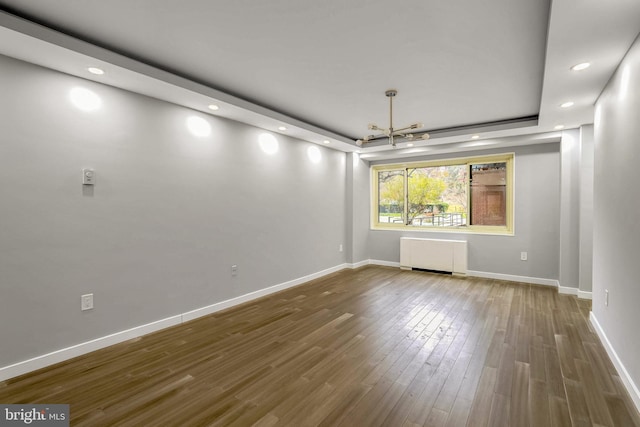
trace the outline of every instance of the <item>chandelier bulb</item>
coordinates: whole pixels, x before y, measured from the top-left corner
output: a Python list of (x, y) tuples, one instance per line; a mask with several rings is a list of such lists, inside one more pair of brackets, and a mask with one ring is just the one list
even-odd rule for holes
[(426, 133), (422, 135), (422, 139), (424, 140), (428, 140), (430, 137), (431, 136), (427, 133)]
[(357, 146), (361, 146), (363, 145), (363, 141), (359, 139), (357, 141), (356, 139), (356, 144)]

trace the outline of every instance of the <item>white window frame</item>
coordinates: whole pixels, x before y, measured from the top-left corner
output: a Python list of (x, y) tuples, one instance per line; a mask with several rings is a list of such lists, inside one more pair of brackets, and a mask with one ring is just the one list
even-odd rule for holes
[[(507, 153), (483, 156), (463, 157), (435, 160), (388, 164), (380, 164), (371, 166), (371, 230), (391, 230), (466, 233), (514, 235), (514, 179), (515, 153)], [(468, 168), (472, 164), (497, 163), (506, 162), (506, 226), (467, 225), (446, 227), (429, 225), (423, 226), (406, 225), (405, 223), (379, 223), (379, 202), (378, 192), (379, 183), (378, 172), (385, 171), (404, 170), (405, 197), (403, 217), (406, 221), (408, 208), (407, 193), (408, 182), (407, 177), (407, 170), (416, 168), (446, 166), (463, 165)], [(470, 176), (467, 176), (467, 220), (470, 220)]]

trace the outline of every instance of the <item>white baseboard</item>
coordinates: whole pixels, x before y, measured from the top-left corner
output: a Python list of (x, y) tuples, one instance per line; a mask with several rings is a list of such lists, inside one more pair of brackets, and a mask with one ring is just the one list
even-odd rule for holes
[(344, 269), (349, 268), (349, 264), (340, 264), (340, 265), (273, 286), (210, 305), (177, 315), (98, 338), (82, 343), (0, 368), (0, 382), (30, 372), (94, 351), (173, 326), (240, 304), (277, 292)]
[(392, 267), (400, 267), (400, 263), (398, 262), (386, 261), (380, 260), (376, 260), (370, 259), (369, 262), (369, 264), (376, 265)]
[(267, 295), (287, 289), (326, 275), (348, 268), (348, 264), (343, 264), (289, 281), (243, 295), (207, 306), (190, 311), (182, 314), (182, 322), (185, 322), (226, 309)]
[(524, 276), (510, 275), (505, 274), (475, 271), (467, 271), (467, 276), (511, 281), (556, 287), (561, 295), (562, 294), (572, 295), (582, 299), (592, 299), (592, 292), (581, 291), (577, 288), (560, 286), (559, 281), (554, 279), (537, 278)]
[(606, 351), (614, 365), (635, 405), (637, 410), (640, 412), (640, 391), (637, 385), (636, 385), (626, 369), (599, 323), (593, 312), (590, 312), (590, 320)]
[(347, 264), (348, 268), (350, 268), (354, 269), (368, 265), (376, 265), (392, 267), (400, 267), (400, 263), (398, 262), (387, 261), (379, 260), (367, 259), (355, 263)]
[(180, 324), (182, 322), (181, 315), (175, 315), (167, 318), (101, 337), (82, 343), (46, 354), (24, 361), (0, 368), (0, 381), (2, 381), (64, 361), (91, 352), (163, 329)]
[(578, 288), (570, 287), (566, 287), (558, 285), (558, 292), (561, 294), (565, 294), (569, 295), (578, 296)]
[(577, 294), (578, 298), (592, 300), (592, 292), (590, 292), (578, 290)]
[(347, 264), (348, 266), (348, 268), (354, 269), (362, 267), (370, 264), (369, 259), (365, 260), (354, 263)]
[(581, 299), (586, 299), (591, 300), (592, 298), (592, 292), (582, 291), (577, 288), (573, 287), (568, 287), (558, 286), (558, 292), (561, 294), (566, 294), (576, 296)]
[(539, 278), (496, 273), (468, 270), (466, 276), (492, 279), (526, 283), (533, 284), (548, 286), (559, 288), (559, 284), (558, 280), (552, 279)]

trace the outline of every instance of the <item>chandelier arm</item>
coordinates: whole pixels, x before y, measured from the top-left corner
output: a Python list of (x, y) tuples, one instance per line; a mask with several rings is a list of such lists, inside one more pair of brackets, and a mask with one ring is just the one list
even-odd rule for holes
[(390, 145), (395, 147), (396, 143), (393, 137), (397, 137), (411, 140), (417, 136), (423, 139), (429, 139), (429, 134), (425, 132), (421, 134), (420, 132), (412, 133), (407, 131), (422, 128), (424, 124), (420, 123), (415, 123), (403, 128), (397, 129), (393, 129), (393, 99), (397, 94), (397, 90), (393, 89), (389, 89), (384, 93), (389, 99), (389, 128), (385, 129), (381, 128), (374, 124), (369, 124), (369, 129), (383, 132), (382, 134), (370, 135), (366, 136), (361, 140), (357, 140), (356, 144), (360, 146), (380, 139), (387, 138)]
[(423, 124), (421, 123), (415, 123), (410, 125), (399, 129), (395, 129), (394, 131), (395, 133), (400, 132), (407, 130), (410, 130), (419, 129), (423, 127)]
[(387, 138), (387, 135), (384, 133), (379, 133), (381, 134), (369, 135), (365, 137), (366, 139), (370, 141), (383, 138)]
[(413, 125), (402, 128), (394, 130), (394, 134), (402, 133), (403, 132), (407, 130), (415, 129), (417, 128)]

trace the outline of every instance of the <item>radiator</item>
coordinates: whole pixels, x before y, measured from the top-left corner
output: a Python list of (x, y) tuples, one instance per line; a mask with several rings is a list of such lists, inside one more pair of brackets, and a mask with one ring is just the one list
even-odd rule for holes
[(458, 240), (425, 239), (419, 238), (408, 238), (402, 237), (400, 243), (400, 267), (406, 269), (416, 268), (449, 272), (457, 274), (466, 274), (467, 270), (467, 242)]

